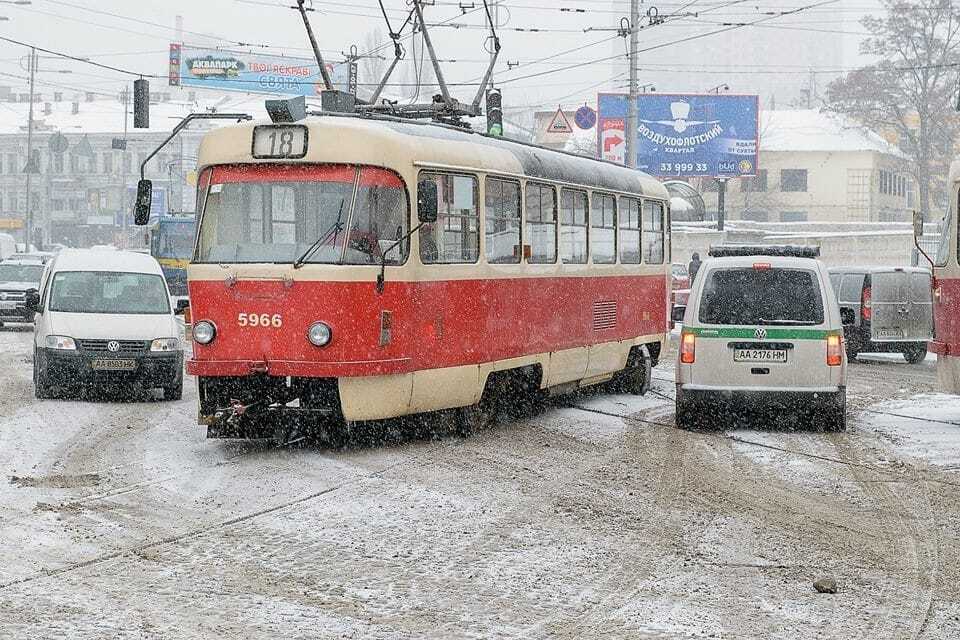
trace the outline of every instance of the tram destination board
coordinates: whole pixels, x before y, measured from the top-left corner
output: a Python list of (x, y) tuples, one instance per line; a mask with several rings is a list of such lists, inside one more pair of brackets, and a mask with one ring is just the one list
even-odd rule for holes
[(300, 125), (260, 125), (253, 128), (252, 155), (255, 159), (299, 159), (306, 156), (308, 145), (308, 130), (306, 126)]

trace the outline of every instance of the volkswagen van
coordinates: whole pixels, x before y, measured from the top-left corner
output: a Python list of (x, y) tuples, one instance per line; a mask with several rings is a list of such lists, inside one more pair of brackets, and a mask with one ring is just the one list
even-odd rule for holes
[(845, 384), (846, 362), (840, 309), (833, 294), (827, 270), (818, 259), (819, 247), (727, 245), (712, 248), (693, 285), (687, 306), (674, 309), (674, 320), (683, 320), (676, 373), (676, 425), (682, 429), (757, 410), (775, 413), (801, 414), (801, 423), (828, 430), (845, 430)]
[(34, 377), (35, 391), (37, 398), (52, 398), (61, 390), (94, 385), (116, 389), (161, 388), (167, 400), (181, 398), (183, 377), (183, 354), (179, 328), (161, 267), (151, 256), (128, 251), (62, 250), (49, 264), (39, 289), (28, 292), (27, 307), (35, 312)]

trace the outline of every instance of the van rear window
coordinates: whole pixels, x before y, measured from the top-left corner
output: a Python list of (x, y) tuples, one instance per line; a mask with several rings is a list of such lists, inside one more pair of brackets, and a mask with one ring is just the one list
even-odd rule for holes
[(823, 301), (818, 279), (813, 271), (794, 269), (779, 269), (732, 268), (711, 270), (702, 293), (699, 309), (699, 322), (706, 324), (729, 325), (810, 325), (821, 324), (824, 319)]

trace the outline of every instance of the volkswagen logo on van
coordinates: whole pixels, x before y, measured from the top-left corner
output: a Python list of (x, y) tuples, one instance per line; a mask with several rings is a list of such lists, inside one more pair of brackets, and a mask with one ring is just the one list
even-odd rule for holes
[(764, 340), (767, 335), (766, 329), (762, 327), (758, 327), (755, 331), (755, 339), (760, 340)]
[(120, 346), (119, 342), (114, 340), (108, 342), (107, 347), (108, 351), (115, 353), (120, 350)]
[(0, 292), (0, 301), (3, 301), (7, 299), (7, 293), (5, 292)]

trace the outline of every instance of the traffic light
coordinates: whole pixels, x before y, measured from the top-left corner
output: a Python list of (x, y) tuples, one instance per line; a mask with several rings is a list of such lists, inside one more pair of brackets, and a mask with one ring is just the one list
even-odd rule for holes
[(502, 137), (503, 133), (502, 114), (502, 97), (500, 89), (490, 89), (486, 95), (487, 134), (493, 136)]
[(134, 81), (134, 128), (149, 128), (149, 108), (150, 102), (149, 81), (142, 78)]

